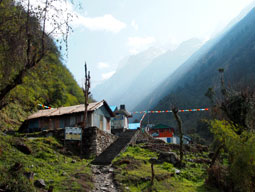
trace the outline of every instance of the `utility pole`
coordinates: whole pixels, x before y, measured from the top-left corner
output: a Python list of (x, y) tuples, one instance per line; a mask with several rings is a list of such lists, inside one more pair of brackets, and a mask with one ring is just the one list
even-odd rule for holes
[(89, 93), (90, 85), (90, 71), (87, 71), (87, 66), (86, 61), (84, 66), (85, 68), (85, 79), (83, 91), (84, 95), (84, 100), (85, 98), (84, 105), (85, 105), (84, 116), (83, 121), (82, 132), (81, 149), (81, 155), (82, 153), (83, 134), (85, 130), (87, 122), (87, 114), (89, 102), (89, 98), (90, 92)]

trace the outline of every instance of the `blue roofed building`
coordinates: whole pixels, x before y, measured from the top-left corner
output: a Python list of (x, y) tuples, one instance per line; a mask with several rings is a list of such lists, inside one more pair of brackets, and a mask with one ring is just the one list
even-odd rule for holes
[(136, 129), (140, 128), (140, 123), (129, 123), (129, 129)]
[(118, 107), (116, 106), (110, 106), (110, 108), (114, 114), (118, 109)]

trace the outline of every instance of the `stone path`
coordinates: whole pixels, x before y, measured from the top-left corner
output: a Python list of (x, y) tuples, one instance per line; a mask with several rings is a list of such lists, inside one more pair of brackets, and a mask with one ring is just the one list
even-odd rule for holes
[(92, 165), (93, 178), (93, 182), (95, 186), (95, 189), (91, 192), (118, 192), (118, 191), (113, 181), (113, 167), (112, 169), (111, 165), (105, 166), (96, 165)]

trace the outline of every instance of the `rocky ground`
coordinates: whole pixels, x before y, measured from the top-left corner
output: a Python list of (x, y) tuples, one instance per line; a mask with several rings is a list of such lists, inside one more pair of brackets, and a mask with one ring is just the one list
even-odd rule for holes
[(106, 166), (92, 165), (93, 180), (95, 188), (94, 188), (93, 192), (116, 192), (118, 191), (113, 181), (113, 168), (109, 165), (110, 166)]

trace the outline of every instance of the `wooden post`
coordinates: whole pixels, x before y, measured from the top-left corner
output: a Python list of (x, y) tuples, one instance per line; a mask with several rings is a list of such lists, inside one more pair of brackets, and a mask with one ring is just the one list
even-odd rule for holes
[(151, 188), (154, 184), (154, 179), (155, 175), (154, 170), (154, 164), (157, 163), (157, 159), (154, 157), (155, 158), (151, 158), (149, 161), (151, 164), (151, 175), (152, 173), (151, 180)]
[(182, 126), (182, 122), (180, 116), (178, 115), (179, 109), (176, 107), (172, 107), (172, 111), (177, 122), (179, 131), (180, 139), (180, 149), (179, 147), (180, 153), (180, 167), (182, 167), (183, 153), (183, 135)]
[(151, 186), (155, 185), (154, 184), (154, 176), (155, 178), (154, 169), (154, 165), (155, 164), (151, 163), (151, 170), (152, 174), (151, 179)]

